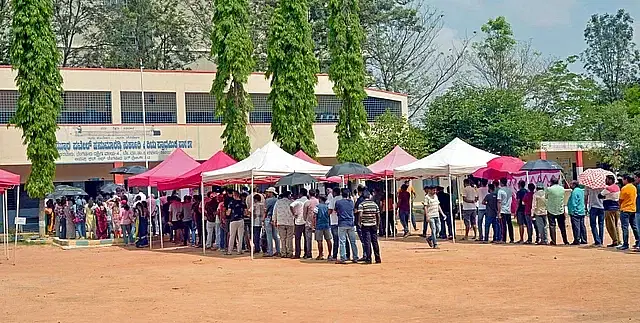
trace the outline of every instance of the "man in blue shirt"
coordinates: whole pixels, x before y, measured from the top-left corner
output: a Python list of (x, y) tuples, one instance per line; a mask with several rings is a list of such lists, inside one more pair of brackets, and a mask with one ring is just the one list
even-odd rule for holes
[(354, 227), (354, 203), (349, 197), (349, 190), (345, 188), (342, 191), (342, 199), (335, 202), (335, 210), (338, 216), (338, 232), (340, 248), (340, 255), (341, 259), (336, 261), (337, 264), (345, 264), (347, 259), (346, 254), (346, 241), (348, 236), (350, 243), (353, 258), (352, 259), (352, 263), (357, 263), (358, 257), (358, 251), (356, 243), (356, 235)]
[(577, 181), (572, 181), (571, 185), (572, 191), (567, 206), (571, 221), (574, 240), (572, 244), (573, 245), (587, 244), (587, 238), (585, 222), (586, 209), (584, 189), (580, 187)]
[(504, 243), (506, 242), (506, 238), (507, 232), (509, 235), (510, 243), (514, 243), (514, 236), (513, 225), (511, 219), (511, 214), (512, 194), (511, 190), (507, 185), (508, 182), (506, 178), (500, 178), (500, 187), (498, 191), (497, 197), (500, 208), (500, 213), (498, 217), (500, 225), (502, 241)]
[[(276, 197), (277, 193), (276, 189), (273, 187), (269, 187), (266, 191), (266, 200), (265, 204), (266, 210), (266, 214), (264, 222), (264, 227), (266, 236), (267, 244), (267, 252), (262, 256), (266, 257), (279, 256), (280, 254), (280, 239), (277, 228), (273, 225), (272, 221), (274, 208), (278, 198)], [(273, 251), (273, 244), (275, 241), (276, 252), (274, 255)]]
[(315, 260), (323, 260), (323, 237), (327, 244), (328, 257), (330, 261), (332, 258), (331, 254), (332, 248), (332, 235), (330, 227), (330, 222), (329, 209), (327, 203), (326, 205), (327, 198), (323, 196), (320, 196), (319, 203), (314, 209), (313, 226), (315, 230), (315, 238), (317, 242), (319, 255)]

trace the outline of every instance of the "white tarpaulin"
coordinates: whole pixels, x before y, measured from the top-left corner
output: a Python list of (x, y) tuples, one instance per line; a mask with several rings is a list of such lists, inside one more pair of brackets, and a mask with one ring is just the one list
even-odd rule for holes
[(202, 173), (202, 180), (204, 183), (234, 179), (244, 179), (264, 177), (280, 177), (295, 172), (308, 174), (314, 177), (323, 177), (328, 171), (330, 167), (314, 164), (301, 159), (289, 154), (283, 150), (273, 142), (269, 142), (263, 147), (257, 150), (245, 159), (237, 163), (221, 169), (209, 172)]
[(451, 142), (441, 149), (434, 153), (424, 158), (409, 164), (399, 167), (394, 170), (394, 177), (399, 178), (413, 178), (443, 176), (457, 176), (470, 174), (483, 167), (487, 167), (487, 162), (498, 156), (472, 146), (458, 138), (454, 138)]

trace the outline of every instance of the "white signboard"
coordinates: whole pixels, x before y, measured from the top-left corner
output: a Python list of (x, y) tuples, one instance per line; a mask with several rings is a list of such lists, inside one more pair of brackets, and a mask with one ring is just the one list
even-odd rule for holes
[(15, 224), (18, 225), (26, 225), (26, 217), (15, 217)]
[[(146, 146), (147, 160), (156, 161), (162, 160), (178, 147), (188, 151), (194, 148), (194, 142), (181, 136), (163, 131), (147, 127), (146, 132), (146, 144), (144, 141), (145, 133), (142, 126), (112, 126), (89, 126), (67, 127), (61, 128), (57, 135), (57, 148), (60, 155), (59, 163), (99, 163), (144, 161)], [(180, 140), (172, 139), (176, 137), (182, 137)]]

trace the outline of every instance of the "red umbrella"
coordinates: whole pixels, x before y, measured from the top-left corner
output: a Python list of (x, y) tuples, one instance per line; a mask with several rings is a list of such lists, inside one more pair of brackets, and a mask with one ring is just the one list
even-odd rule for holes
[(578, 176), (579, 183), (589, 188), (594, 189), (602, 189), (606, 187), (606, 178), (608, 175), (615, 176), (612, 172), (608, 171), (598, 168), (594, 169), (588, 169), (586, 170)]
[(515, 157), (505, 156), (501, 156), (495, 158), (491, 160), (487, 163), (487, 167), (495, 170), (504, 172), (513, 173), (520, 172), (520, 169), (526, 164), (520, 159)]
[(481, 178), (489, 180), (498, 180), (502, 178), (512, 179), (513, 175), (509, 172), (496, 170), (488, 167), (484, 167), (479, 169), (471, 175), (477, 178)]

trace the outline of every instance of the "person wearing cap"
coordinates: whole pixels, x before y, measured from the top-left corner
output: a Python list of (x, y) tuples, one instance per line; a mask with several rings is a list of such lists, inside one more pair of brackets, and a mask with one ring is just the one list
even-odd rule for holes
[[(277, 229), (272, 220), (273, 216), (274, 210), (275, 205), (278, 200), (276, 196), (277, 192), (274, 187), (270, 187), (265, 191), (266, 197), (265, 205), (266, 209), (266, 214), (264, 222), (265, 231), (267, 243), (267, 252), (262, 256), (266, 257), (279, 256), (280, 254), (280, 238)], [(275, 242), (276, 254), (273, 253), (274, 241)]]
[(570, 216), (574, 240), (571, 245), (587, 244), (587, 240), (586, 227), (584, 221), (586, 213), (585, 195), (584, 190), (577, 181), (572, 181), (570, 186), (572, 190), (567, 206)]
[(532, 207), (531, 212), (535, 218), (535, 223), (539, 236), (539, 238), (536, 244), (546, 245), (548, 242), (547, 227), (548, 229), (548, 220), (547, 203), (545, 189), (544, 184), (540, 182), (536, 184), (536, 191), (534, 194), (532, 201)]

